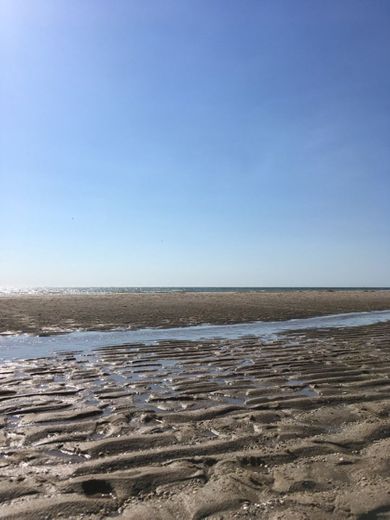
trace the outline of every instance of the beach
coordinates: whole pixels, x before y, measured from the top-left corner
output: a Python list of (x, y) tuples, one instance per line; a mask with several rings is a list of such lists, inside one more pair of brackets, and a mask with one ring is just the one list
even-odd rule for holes
[(1, 232), (0, 273), (0, 520), (390, 520), (390, 29), (390, 1), (269, 1), (0, 0), (0, 144)]
[(348, 291), (320, 290), (302, 291), (242, 292), (215, 292), (203, 293), (189, 292), (125, 294), (64, 294), (0, 296), (0, 332), (24, 332), (37, 334), (80, 329), (93, 330), (108, 330), (118, 327), (140, 328), (145, 327), (169, 327), (195, 325), (204, 323), (217, 324), (242, 323), (260, 320), (284, 320), (340, 313), (368, 311), (390, 309), (390, 290), (358, 290)]
[[(111, 346), (83, 353), (74, 348), (45, 358), (5, 361), (0, 366), (0, 519), (52, 519), (193, 520), (267, 519), (271, 520), (386, 519), (390, 514), (390, 321), (373, 325), (348, 328), (287, 331), (268, 341), (254, 337), (189, 341), (164, 340), (154, 345), (135, 344)], [(339, 313), (390, 309), (390, 291), (263, 293), (34, 296), (0, 297), (1, 330), (48, 334), (63, 329), (108, 329), (113, 327), (182, 326), (203, 323), (239, 323), (256, 320), (280, 320)]]

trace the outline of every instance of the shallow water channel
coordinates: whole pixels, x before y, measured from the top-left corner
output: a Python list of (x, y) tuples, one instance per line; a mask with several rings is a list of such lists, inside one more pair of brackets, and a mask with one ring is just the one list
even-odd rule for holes
[(196, 341), (217, 338), (224, 339), (236, 339), (247, 336), (255, 336), (269, 341), (275, 338), (278, 334), (288, 331), (295, 331), (309, 329), (322, 329), (365, 326), (381, 322), (390, 321), (390, 310), (341, 314), (283, 321), (257, 322), (223, 325), (202, 325), (173, 328), (147, 328), (135, 330), (119, 329), (108, 331), (78, 331), (48, 336), (37, 336), (25, 334), (0, 336), (0, 359), (28, 359), (48, 356), (60, 351), (87, 351), (102, 347), (132, 343), (151, 344), (158, 341), (177, 340), (183, 340)]

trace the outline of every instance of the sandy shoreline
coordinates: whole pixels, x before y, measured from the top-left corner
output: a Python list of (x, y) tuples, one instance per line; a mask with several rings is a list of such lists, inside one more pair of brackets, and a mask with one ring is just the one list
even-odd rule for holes
[[(288, 332), (271, 341), (250, 337), (232, 340), (162, 341), (155, 345), (134, 344), (108, 347), (86, 353), (64, 352), (45, 358), (2, 362), (0, 368), (0, 520), (62, 519), (77, 520), (218, 520), (349, 520), (388, 519), (390, 514), (390, 321), (364, 327)], [(143, 295), (19, 297), (0, 298), (1, 327), (41, 332), (45, 327), (82, 324), (86, 329), (119, 325), (182, 325), (206, 321), (222, 322), (272, 319), (390, 308), (390, 292), (310, 293)]]
[(74, 295), (29, 295), (0, 297), (0, 333), (7, 331), (37, 333), (44, 333), (56, 329), (73, 330), (77, 329), (98, 330), (106, 330), (118, 327), (166, 327), (192, 325), (204, 323), (218, 324), (237, 323), (260, 320), (282, 320), (340, 313), (390, 309), (390, 291), (378, 290), (368, 291), (309, 291), (250, 293), (170, 293), (136, 294)]

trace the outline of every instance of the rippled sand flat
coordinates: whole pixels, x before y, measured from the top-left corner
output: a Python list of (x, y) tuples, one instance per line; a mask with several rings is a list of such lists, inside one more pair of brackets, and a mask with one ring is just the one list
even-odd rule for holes
[(0, 519), (71, 518), (117, 518), (126, 520), (219, 519), (385, 519), (390, 517), (390, 322), (365, 327), (286, 333), (270, 343), (251, 337), (237, 340), (167, 341), (151, 346), (137, 344), (109, 347), (88, 353), (64, 352), (49, 358), (3, 362), (0, 371)]

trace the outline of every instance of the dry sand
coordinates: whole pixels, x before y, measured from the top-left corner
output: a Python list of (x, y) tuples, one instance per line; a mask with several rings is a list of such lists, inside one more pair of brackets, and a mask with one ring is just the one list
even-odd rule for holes
[(138, 327), (153, 326), (166, 327), (205, 323), (221, 324), (245, 322), (259, 320), (280, 320), (346, 312), (390, 309), (390, 291), (331, 291), (317, 291), (270, 292), (266, 293), (253, 292), (249, 293), (236, 292), (228, 293), (166, 293), (144, 294), (69, 295), (20, 296), (0, 297), (0, 333), (6, 331), (17, 331), (39, 333), (60, 329), (110, 329), (114, 327)]
[[(133, 345), (107, 348), (85, 354), (63, 353), (48, 359), (3, 362), (0, 371), (0, 519), (62, 519), (177, 520), (222, 519), (311, 520), (390, 519), (390, 322), (366, 327), (289, 333), (268, 344), (255, 338), (198, 342), (163, 342), (156, 346)], [(388, 302), (372, 292), (354, 299), (343, 293), (339, 303), (332, 293), (323, 296), (324, 313), (340, 310), (362, 310), (362, 305), (385, 308)], [(250, 295), (248, 309), (243, 306), (243, 316), (284, 317), (292, 310), (290, 297), (280, 296), (282, 313), (275, 315), (277, 296), (272, 296), (272, 306)], [(297, 305), (298, 315), (314, 313), (314, 298), (304, 294)], [(232, 312), (234, 301), (244, 297), (228, 296), (231, 319), (238, 316)], [(202, 316), (187, 302), (185, 316)], [(56, 324), (54, 314), (34, 325)]]

